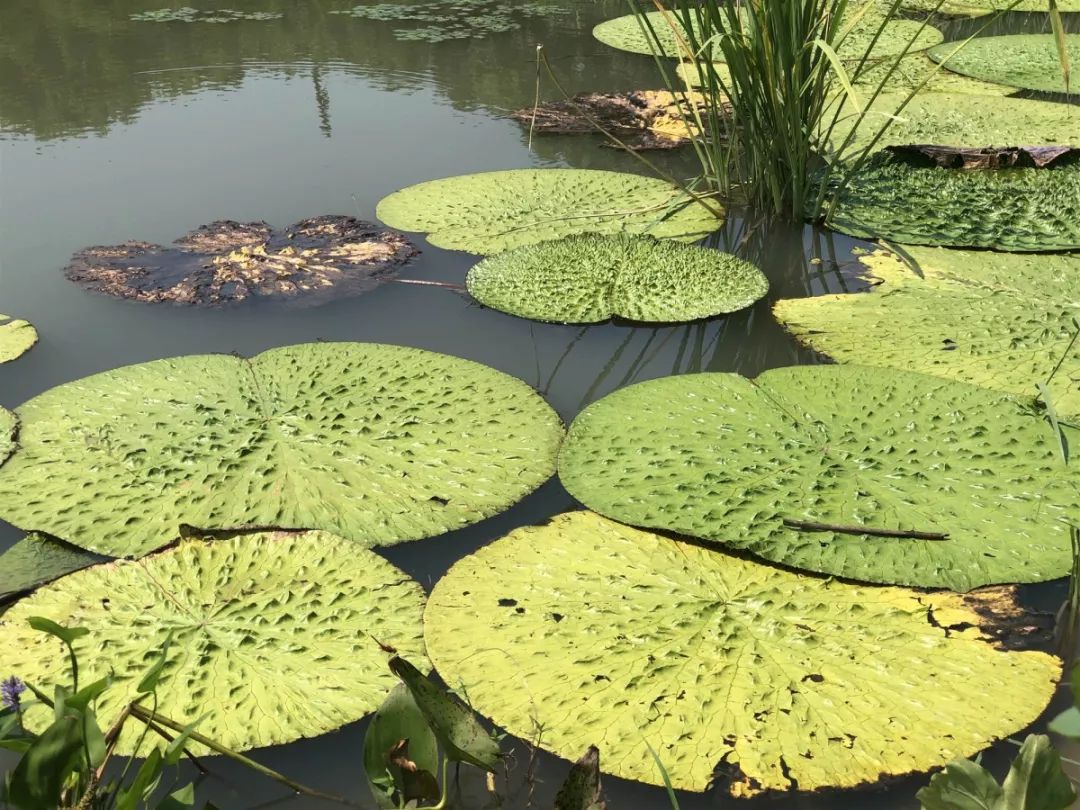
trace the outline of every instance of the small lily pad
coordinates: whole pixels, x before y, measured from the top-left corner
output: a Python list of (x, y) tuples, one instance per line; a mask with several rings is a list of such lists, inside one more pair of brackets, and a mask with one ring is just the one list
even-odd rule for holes
[(378, 204), (377, 216), (392, 227), (428, 233), (428, 240), (436, 246), (487, 255), (580, 233), (643, 233), (657, 237), (695, 241), (718, 229), (722, 223), (716, 212), (689, 198), (682, 190), (662, 180), (627, 173), (581, 169), (518, 169), (479, 173), (424, 182), (390, 194)]
[(638, 236), (605, 236), (588, 234), (523, 247), (484, 259), (470, 270), (467, 279), (468, 291), (483, 304), (508, 313), (536, 320), (571, 323), (596, 323), (615, 317), (644, 322), (670, 322), (687, 321), (737, 311), (762, 298), (768, 290), (768, 280), (755, 265), (717, 250)]
[(15, 594), (32, 589), (78, 570), (103, 562), (105, 558), (69, 544), (37, 534), (29, 534), (0, 555), (0, 600), (4, 600)]
[(332, 11), (329, 13), (380, 21), (420, 23), (425, 21), (428, 25), (394, 29), (394, 38), (404, 41), (419, 41), (435, 43), (453, 40), (483, 38), (490, 35), (520, 29), (523, 21), (533, 18), (560, 16), (568, 13), (568, 9), (536, 2), (506, 2), (502, 0), (435, 0), (435, 2), (405, 3), (379, 3), (368, 5), (358, 5), (350, 9)]
[(189, 7), (182, 7), (177, 9), (167, 8), (147, 11), (131, 14), (129, 18), (134, 21), (148, 22), (217, 23), (223, 23), (243, 21), (265, 21), (282, 19), (284, 15), (278, 12), (246, 11), (230, 9), (217, 9), (201, 10)]
[[(966, 43), (948, 42), (929, 50), (930, 57), (941, 62), (949, 70), (978, 79), (1030, 90), (1064, 93), (1067, 88), (1054, 35), (1048, 34), (1018, 34), (977, 38)], [(1075, 65), (1080, 63), (1080, 34), (1066, 34), (1065, 39), (1071, 63)], [(1063, 107), (1061, 114), (1075, 119), (1078, 113), (1075, 107)]]
[(69, 279), (95, 292), (150, 303), (165, 302), (204, 306), (224, 306), (254, 299), (293, 302), (308, 306), (351, 295), (362, 294), (397, 276), (397, 269), (418, 252), (404, 236), (348, 216), (325, 216), (304, 220), (278, 232), (263, 222), (243, 223), (220, 221), (205, 225), (175, 241), (172, 247), (132, 241), (121, 245), (88, 247), (76, 253), (65, 272)]
[(0, 315), (0, 363), (5, 363), (17, 359), (30, 349), (38, 341), (38, 332), (28, 321), (12, 318), (6, 315)]

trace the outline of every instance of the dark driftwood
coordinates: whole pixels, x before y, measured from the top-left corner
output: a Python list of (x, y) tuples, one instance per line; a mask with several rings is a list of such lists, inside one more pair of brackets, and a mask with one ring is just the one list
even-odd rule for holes
[(949, 538), (947, 533), (917, 531), (913, 530), (887, 529), (862, 526), (830, 524), (788, 519), (784, 519), (783, 524), (787, 527), (805, 531), (833, 532), (847, 534), (857, 534), (881, 537), (920, 539), (941, 541)]
[(992, 170), (1008, 168), (1046, 168), (1062, 159), (1080, 156), (1080, 150), (1069, 146), (1030, 146), (967, 148), (921, 144), (889, 147), (890, 151), (911, 157), (923, 157), (942, 168), (968, 170)]

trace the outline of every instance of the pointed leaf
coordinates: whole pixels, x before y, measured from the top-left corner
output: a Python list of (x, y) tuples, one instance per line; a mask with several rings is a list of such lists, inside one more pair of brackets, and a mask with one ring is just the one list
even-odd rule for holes
[(991, 774), (978, 764), (965, 758), (950, 763), (940, 772), (932, 776), (928, 785), (920, 789), (916, 795), (921, 804), (922, 810), (1006, 810), (1002, 805), (1003, 791)]
[(119, 788), (115, 805), (115, 810), (138, 810), (142, 802), (146, 801), (156, 788), (163, 770), (162, 756), (159, 748), (153, 748), (140, 767), (135, 776), (127, 786)]
[(1063, 771), (1060, 757), (1046, 735), (1028, 735), (1003, 782), (1004, 806), (1008, 810), (1064, 810), (1072, 805), (1077, 796), (1072, 784)]
[(42, 810), (58, 807), (61, 792), (68, 777), (83, 764), (83, 737), (82, 718), (74, 714), (68, 714), (47, 726), (22, 756), (10, 777), (8, 796), (11, 803), (26, 810)]
[(365, 769), (372, 792), (381, 807), (395, 808), (400, 806), (391, 799), (395, 791), (404, 798), (407, 794), (404, 773), (390, 761), (389, 753), (402, 739), (408, 742), (409, 757), (419, 771), (434, 775), (439, 770), (438, 742), (423, 714), (416, 705), (408, 688), (400, 682), (392, 690), (373, 717), (364, 738), (363, 757)]

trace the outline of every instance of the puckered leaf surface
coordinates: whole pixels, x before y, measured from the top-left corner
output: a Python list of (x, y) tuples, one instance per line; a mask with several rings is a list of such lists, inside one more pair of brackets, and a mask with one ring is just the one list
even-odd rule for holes
[(467, 277), (468, 291), (483, 304), (518, 316), (544, 321), (582, 323), (600, 322), (616, 316), (636, 321), (653, 322), (686, 321), (736, 311), (757, 301), (768, 291), (768, 281), (757, 267), (732, 255), (711, 249), (645, 237), (593, 235), (589, 234), (527, 246), (485, 259), (471, 269)]
[(44, 531), (90, 549), (115, 556), (141, 555), (170, 541), (180, 524), (219, 529), (253, 526), (328, 530), (367, 545), (383, 545), (440, 534), (503, 511), (552, 475), (563, 427), (554, 411), (526, 384), (480, 364), (417, 349), (376, 344), (320, 343), (274, 349), (249, 360), (225, 355), (186, 356), (118, 369), (54, 388), (18, 409), (22, 421), (19, 452), (0, 468), (0, 515), (23, 529)]
[(721, 219), (663, 180), (626, 173), (583, 169), (517, 169), (465, 175), (421, 183), (390, 194), (377, 205), (377, 217), (392, 227), (428, 233), (428, 240), (436, 246), (487, 255), (580, 233), (645, 233), (657, 237), (695, 241), (720, 227)]
[[(947, 42), (930, 49), (929, 56), (943, 62), (948, 70), (982, 80), (1032, 90), (1063, 93), (1067, 90), (1055, 39), (1052, 34), (1019, 34), (977, 38), (966, 43), (957, 51), (960, 42)], [(1080, 34), (1068, 34), (1065, 38), (1071, 64), (1080, 63)], [(1075, 117), (1079, 114), (1074, 108), (1064, 106), (1061, 115)], [(1043, 0), (1043, 12), (1047, 8)]]
[[(1044, 581), (1068, 574), (1071, 556), (1067, 522), (1080, 516), (1080, 467), (1062, 462), (1059, 439), (1049, 421), (1020, 401), (997, 392), (921, 374), (861, 366), (809, 366), (770, 370), (753, 381), (734, 374), (708, 373), (670, 377), (628, 386), (589, 406), (574, 420), (560, 459), (560, 476), (569, 493), (595, 511), (628, 523), (717, 541), (795, 567), (869, 581), (965, 590), (990, 583)], [(863, 534), (860, 529), (947, 534), (948, 540)], [(851, 531), (817, 531), (785, 525), (785, 520), (848, 527)], [(1080, 431), (1071, 431), (1071, 446), (1080, 446)]]
[(1080, 257), (1071, 254), (1033, 255), (907, 247), (902, 248), (914, 265), (885, 250), (861, 259), (878, 283), (867, 294), (835, 295), (780, 301), (773, 306), (777, 318), (805, 344), (839, 361), (891, 367), (927, 373), (996, 389), (1033, 399), (1039, 394), (1035, 384), (1053, 378), (1049, 386), (1057, 416), (1080, 425), (1080, 340), (1074, 340), (1080, 324)]
[[(1048, 5), (1047, 0), (904, 0), (901, 7), (908, 10), (935, 12), (946, 15), (969, 17), (983, 16), (998, 11), (1006, 11), (1036, 13), (1043, 13), (1047, 11)], [(1080, 0), (1057, 0), (1057, 6), (1061, 12), (1080, 12)]]
[[(984, 621), (958, 594), (927, 594), (900, 588), (859, 586), (789, 572), (637, 530), (585, 512), (560, 515), (544, 526), (523, 528), (459, 561), (434, 588), (425, 616), (425, 635), (432, 660), (445, 681), (462, 684), (475, 708), (511, 732), (527, 738), (542, 727), (541, 746), (571, 760), (593, 739), (605, 745), (605, 773), (657, 784), (661, 779), (646, 744), (655, 749), (677, 788), (704, 791), (714, 773), (733, 795), (861, 785), (892, 775), (926, 770), (973, 753), (1032, 722), (1051, 699), (1059, 672), (1058, 659), (1040, 652), (1007, 652), (989, 644), (978, 626)], [(1008, 588), (998, 598), (1010, 601)]]
[[(123, 561), (91, 567), (46, 586), (9, 609), (0, 628), (0, 670), (40, 686), (69, 682), (67, 652), (56, 638), (30, 629), (26, 619), (37, 616), (90, 631), (74, 642), (83, 684), (112, 674), (113, 681), (97, 702), (97, 715), (106, 729), (135, 694), (137, 686), (171, 634), (172, 640), (157, 691), (159, 713), (184, 724), (202, 717), (198, 732), (235, 750), (266, 746), (320, 734), (358, 719), (377, 708), (396, 682), (374, 637), (422, 661), (421, 615), (424, 599), (421, 587), (373, 552), (324, 532), (264, 533), (214, 541), (188, 540), (176, 547), (138, 561)], [(27, 713), (28, 725), (37, 732), (49, 724), (53, 712), (41, 705)], [(140, 724), (128, 723), (120, 740), (119, 753), (133, 752)]]
[(33, 588), (77, 570), (102, 562), (104, 558), (79, 548), (36, 534), (29, 534), (0, 555), (0, 599)]
[(25, 320), (14, 319), (9, 316), (0, 314), (0, 363), (5, 363), (18, 358), (31, 348), (38, 341), (38, 334), (35, 328)]

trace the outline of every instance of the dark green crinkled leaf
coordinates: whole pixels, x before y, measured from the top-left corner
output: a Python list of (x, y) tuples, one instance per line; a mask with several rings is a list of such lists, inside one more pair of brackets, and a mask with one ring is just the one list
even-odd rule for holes
[[(944, 43), (928, 51), (931, 58), (944, 62), (946, 69), (983, 80), (1025, 89), (1052, 92), (1066, 92), (1066, 86), (1054, 36), (1050, 34), (1018, 34), (1004, 36), (980, 37), (968, 42), (957, 53), (958, 42)], [(1070, 34), (1065, 37), (1071, 64), (1080, 64), (1080, 34)], [(1077, 118), (1080, 112), (1075, 106), (1062, 106), (1061, 116)]]
[[(1080, 467), (1062, 462), (1057, 435), (1047, 420), (1019, 401), (997, 392), (921, 374), (860, 366), (813, 366), (769, 370), (754, 381), (732, 374), (708, 373), (663, 378), (626, 387), (589, 406), (574, 420), (560, 458), (560, 476), (569, 493), (595, 511), (626, 523), (709, 539), (799, 568), (868, 581), (965, 590), (990, 583), (1043, 581), (1063, 576), (1070, 570), (1071, 547), (1067, 522), (1080, 516)], [(945, 540), (863, 534), (860, 529), (949, 535)], [(850, 527), (850, 531), (796, 529), (784, 521)], [(1080, 431), (1065, 428), (1071, 445), (1080, 447)]]
[[(363, 755), (364, 767), (373, 796), (381, 808), (396, 808), (395, 796), (404, 801), (423, 798), (439, 799), (439, 788), (436, 777), (439, 767), (438, 741), (405, 685), (399, 683), (389, 694), (372, 718), (364, 738)], [(393, 753), (403, 739), (407, 742), (407, 759), (416, 769), (403, 768), (394, 760)], [(434, 797), (430, 794), (434, 783)]]
[(601, 785), (600, 752), (596, 746), (590, 746), (586, 752), (575, 762), (556, 796), (554, 810), (607, 810)]
[(378, 204), (377, 217), (389, 225), (403, 230), (427, 232), (429, 242), (440, 247), (487, 255), (580, 233), (645, 233), (656, 237), (694, 241), (721, 227), (721, 220), (673, 186), (662, 180), (628, 173), (582, 169), (520, 169), (472, 174), (420, 183), (387, 196)]
[(250, 526), (324, 529), (366, 545), (385, 545), (434, 535), (465, 526), (506, 509), (551, 477), (563, 428), (557, 415), (527, 384), (480, 364), (418, 349), (376, 344), (318, 343), (274, 349), (249, 360), (227, 355), (186, 356), (122, 368), (54, 388), (20, 406), (20, 451), (0, 468), (0, 516), (27, 531), (40, 530), (110, 556), (141, 555), (172, 540), (180, 523), (213, 530)]
[(1015, 168), (995, 170), (941, 169), (923, 160), (885, 150), (874, 157), (848, 182), (826, 224), (834, 229), (853, 236), (912, 244), (984, 248), (1020, 252), (1045, 252), (1080, 249), (1080, 158), (1062, 159), (1045, 168)]
[(36, 534), (30, 534), (0, 555), (0, 599), (34, 588), (75, 571), (104, 561), (103, 557), (74, 546)]
[(483, 304), (522, 317), (545, 321), (581, 323), (601, 322), (615, 316), (635, 321), (652, 322), (688, 321), (743, 309), (761, 298), (768, 291), (768, 280), (756, 266), (718, 250), (635, 236), (605, 236), (588, 234), (527, 246), (489, 257), (470, 269), (467, 279), (468, 291)]

